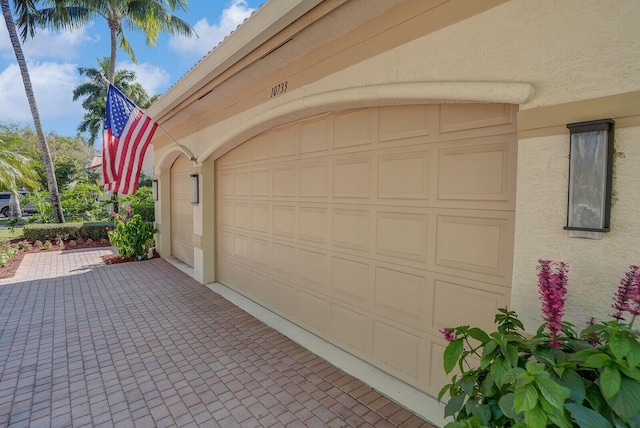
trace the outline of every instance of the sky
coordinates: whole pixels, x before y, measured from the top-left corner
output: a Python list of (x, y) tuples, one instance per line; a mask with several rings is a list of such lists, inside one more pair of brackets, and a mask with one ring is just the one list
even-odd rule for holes
[[(72, 91), (86, 78), (78, 74), (78, 67), (97, 68), (99, 58), (109, 57), (109, 33), (106, 20), (99, 18), (79, 30), (62, 32), (43, 29), (38, 30), (35, 37), (24, 42), (23, 49), (45, 133), (53, 131), (62, 136), (75, 136), (84, 112), (80, 100), (73, 102)], [(126, 53), (119, 49), (117, 55), (116, 68), (132, 70), (136, 73), (137, 79), (149, 94), (163, 93), (179, 80), (201, 59), (259, 7), (266, 0), (190, 0), (188, 13), (175, 13), (195, 28), (199, 38), (187, 38), (177, 35), (160, 34), (155, 47), (146, 46), (144, 35), (140, 31), (125, 30), (138, 61), (135, 65)], [(0, 16), (0, 123), (11, 123), (34, 126), (20, 73), (4, 20)]]

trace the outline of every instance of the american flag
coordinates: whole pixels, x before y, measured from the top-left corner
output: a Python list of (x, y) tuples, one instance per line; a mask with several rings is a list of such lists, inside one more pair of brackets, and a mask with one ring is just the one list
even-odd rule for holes
[(104, 128), (102, 141), (103, 147), (103, 170), (104, 188), (122, 194), (132, 194), (136, 192), (144, 155), (158, 125), (153, 121), (139, 108), (116, 88), (110, 84), (108, 90)]

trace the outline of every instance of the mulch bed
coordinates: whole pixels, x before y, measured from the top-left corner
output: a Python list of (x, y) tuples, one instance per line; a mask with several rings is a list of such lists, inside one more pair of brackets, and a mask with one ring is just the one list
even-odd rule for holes
[[(53, 247), (49, 249), (35, 249), (28, 250), (22, 249), (8, 260), (7, 264), (4, 268), (0, 268), (0, 279), (5, 279), (12, 278), (15, 274), (21, 263), (25, 254), (30, 253), (50, 251), (55, 251), (76, 250), (81, 249), (107, 247), (111, 246), (111, 243), (102, 244), (98, 241), (88, 244), (84, 243), (71, 246), (68, 241), (64, 241), (64, 245), (62, 246), (53, 245)], [(109, 254), (101, 257), (104, 263), (108, 265), (132, 262), (134, 258), (124, 258), (117, 254)], [(9, 241), (11, 243), (17, 243), (25, 239), (20, 238)], [(159, 258), (158, 254), (154, 252), (154, 258)]]

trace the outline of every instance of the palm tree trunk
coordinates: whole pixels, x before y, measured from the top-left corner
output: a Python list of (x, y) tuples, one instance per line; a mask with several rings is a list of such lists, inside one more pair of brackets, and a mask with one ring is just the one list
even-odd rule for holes
[(116, 59), (117, 49), (117, 32), (120, 25), (118, 21), (109, 19), (108, 23), (110, 30), (110, 55), (109, 74), (108, 78), (109, 82), (113, 85), (114, 84), (115, 70)]
[(21, 73), (25, 90), (33, 118), (35, 128), (43, 154), (43, 160), (47, 175), (48, 187), (54, 217), (57, 222), (64, 223), (64, 216), (60, 202), (60, 198), (52, 160), (44, 132), (42, 127), (35, 97), (31, 83), (28, 69), (18, 36), (8, 0), (0, 0), (0, 4), (2, 9), (7, 28)]
[(18, 218), (22, 218), (22, 211), (19, 198), (18, 192), (14, 189), (11, 190), (11, 194), (9, 202), (9, 207), (8, 218), (11, 220)]

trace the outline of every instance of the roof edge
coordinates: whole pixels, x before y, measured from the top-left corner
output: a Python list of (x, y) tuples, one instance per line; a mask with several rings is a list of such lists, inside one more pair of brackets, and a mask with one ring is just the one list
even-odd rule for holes
[(319, 4), (323, 0), (289, 0), (285, 2), (270, 0), (259, 8), (242, 24), (215, 47), (199, 62), (190, 70), (155, 103), (147, 111), (148, 115), (152, 117), (157, 121), (162, 121), (163, 118), (210, 81), (224, 72), (247, 55), (309, 11)]

